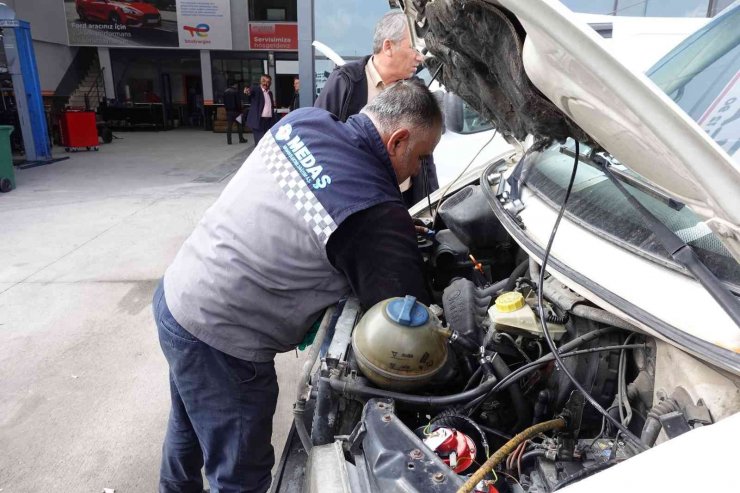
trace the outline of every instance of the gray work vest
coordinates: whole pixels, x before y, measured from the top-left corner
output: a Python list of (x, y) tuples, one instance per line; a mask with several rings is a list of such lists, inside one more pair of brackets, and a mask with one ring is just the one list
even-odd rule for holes
[(373, 124), (365, 115), (356, 115), (344, 124), (323, 109), (305, 108), (291, 113), (266, 134), (214, 204), (207, 211), (166, 272), (164, 278), (165, 298), (174, 318), (195, 337), (217, 349), (238, 358), (259, 362), (271, 360), (276, 353), (291, 350), (299, 343), (324, 309), (350, 292), (347, 280), (327, 259), (326, 244), (334, 230), (351, 214), (384, 202), (402, 200), (389, 157)]

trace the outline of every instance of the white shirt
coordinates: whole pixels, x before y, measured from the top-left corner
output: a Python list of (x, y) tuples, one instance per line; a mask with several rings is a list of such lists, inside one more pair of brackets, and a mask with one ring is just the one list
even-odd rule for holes
[(263, 93), (264, 98), (265, 102), (264, 107), (261, 114), (261, 117), (266, 118), (272, 118), (272, 104), (270, 96), (269, 91), (260, 86)]

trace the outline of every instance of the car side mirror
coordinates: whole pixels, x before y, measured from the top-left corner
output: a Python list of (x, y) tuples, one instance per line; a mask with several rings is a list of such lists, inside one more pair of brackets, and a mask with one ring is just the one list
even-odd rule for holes
[(448, 91), (444, 96), (443, 101), (444, 101), (443, 108), (446, 128), (456, 133), (462, 133), (464, 127), (463, 108), (463, 100), (457, 95)]

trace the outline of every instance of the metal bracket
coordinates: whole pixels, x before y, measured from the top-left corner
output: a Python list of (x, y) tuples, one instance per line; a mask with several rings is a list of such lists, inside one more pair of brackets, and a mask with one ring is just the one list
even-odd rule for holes
[(675, 411), (659, 416), (659, 418), (666, 436), (670, 439), (683, 434), (691, 430), (691, 429), (683, 413), (679, 411)]

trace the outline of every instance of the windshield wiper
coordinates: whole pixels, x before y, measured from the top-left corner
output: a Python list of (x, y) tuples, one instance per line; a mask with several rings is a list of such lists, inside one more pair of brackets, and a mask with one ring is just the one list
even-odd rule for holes
[[(598, 157), (606, 161), (608, 167), (612, 174), (617, 176), (620, 180), (637, 189), (671, 208), (676, 211), (682, 210), (686, 205), (676, 199), (653, 187), (636, 177), (624, 171), (615, 168), (609, 160), (592, 152), (586, 155), (582, 154), (579, 155), (579, 162), (589, 165), (602, 171), (603, 165), (597, 162), (593, 157)], [(575, 157), (574, 151), (566, 146), (560, 146), (560, 153), (571, 157)]]
[(740, 302), (706, 266), (699, 258), (691, 247), (687, 244), (656, 217), (631, 194), (626, 190), (611, 168), (609, 161), (601, 156), (595, 155), (590, 157), (593, 163), (599, 166), (608, 178), (638, 212), (654, 236), (662, 246), (677, 263), (682, 266), (703, 286), (716, 302), (720, 305), (740, 329)]

